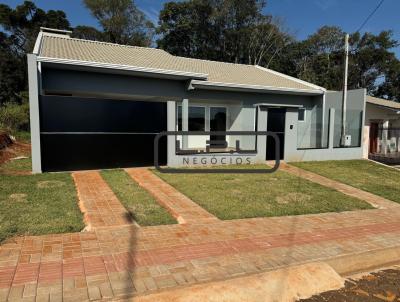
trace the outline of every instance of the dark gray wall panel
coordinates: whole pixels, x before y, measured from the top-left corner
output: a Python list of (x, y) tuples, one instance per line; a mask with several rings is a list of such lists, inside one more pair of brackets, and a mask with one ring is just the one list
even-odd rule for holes
[(40, 103), (41, 127), (41, 132), (124, 132), (157, 133), (166, 130), (166, 104), (153, 102), (111, 100), (103, 99), (50, 96), (40, 96)]
[[(57, 171), (110, 168), (153, 165), (154, 159), (154, 138), (156, 134), (167, 129), (166, 103), (109, 100), (103, 99), (64, 97), (48, 96), (41, 96), (40, 102), (41, 141), (42, 161), (42, 171)], [(166, 164), (166, 141), (160, 141), (160, 164)]]

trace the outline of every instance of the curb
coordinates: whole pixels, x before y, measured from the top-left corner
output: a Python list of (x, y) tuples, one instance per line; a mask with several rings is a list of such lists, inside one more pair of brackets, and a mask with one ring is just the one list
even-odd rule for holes
[(356, 254), (352, 254), (326, 260), (324, 262), (330, 265), (336, 272), (342, 276), (347, 276), (359, 273), (370, 271), (378, 268), (400, 263), (400, 245), (395, 247), (387, 248), (369, 251)]

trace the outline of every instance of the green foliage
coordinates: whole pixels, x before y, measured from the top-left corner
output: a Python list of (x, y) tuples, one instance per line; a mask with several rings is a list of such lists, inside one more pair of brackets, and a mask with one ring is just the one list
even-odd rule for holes
[(398, 170), (365, 160), (346, 160), (344, 161), (323, 161), (305, 162), (291, 163), (291, 164), (303, 169), (307, 170), (338, 181), (360, 189), (377, 195), (399, 203), (400, 203), (400, 174)]
[(189, 0), (191, 1), (173, 2), (165, 3), (164, 8), (160, 11), (158, 33), (162, 36), (157, 42), (159, 47), (173, 54), (182, 56), (238, 63), (268, 65), (279, 51), (286, 45), (291, 38), (288, 34), (282, 31), (279, 22), (270, 16), (263, 15), (262, 10), (265, 6), (265, 1), (259, 0), (244, 1), (230, 0)]
[(100, 172), (102, 176), (109, 185), (123, 205), (124, 205), (137, 223), (142, 226), (156, 225), (175, 224), (176, 220), (170, 215), (166, 209), (159, 205), (157, 201), (144, 189), (139, 186), (124, 170), (108, 170)]
[(20, 131), (25, 131), (29, 130), (29, 102), (24, 102), (20, 104), (12, 102), (10, 103), (6, 103), (0, 106), (0, 129), (5, 129), (11, 132)]
[(27, 73), (26, 54), (32, 52), (35, 42), (41, 26), (62, 29), (70, 29), (70, 25), (63, 11), (58, 11), (50, 10), (46, 12), (39, 8), (31, 1), (26, 1), (22, 4), (17, 6), (14, 10), (5, 4), (0, 4), (0, 28), (5, 31), (0, 32), (0, 104), (7, 102), (21, 102), (20, 92), (27, 89)]
[(82, 39), (97, 41), (106, 41), (106, 38), (103, 32), (100, 31), (95, 28), (88, 26), (78, 26), (74, 28), (72, 35), (72, 37)]
[(104, 40), (114, 43), (132, 45), (145, 46), (149, 46), (151, 45), (154, 33), (154, 26), (146, 17), (142, 11), (138, 9), (133, 0), (83, 0), (86, 7), (90, 10), (92, 14), (98, 21), (104, 32), (101, 37)]
[[(55, 233), (78, 232), (84, 228), (82, 215), (79, 209), (74, 184), (70, 173), (56, 173), (48, 174), (24, 175), (8, 175), (0, 174), (0, 242), (7, 238), (18, 235), (37, 235)], [(21, 160), (26, 164), (29, 160)]]

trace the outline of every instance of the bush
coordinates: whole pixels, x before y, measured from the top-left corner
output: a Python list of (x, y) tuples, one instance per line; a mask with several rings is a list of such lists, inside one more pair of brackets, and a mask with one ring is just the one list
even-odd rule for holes
[(22, 131), (29, 131), (29, 102), (24, 102), (21, 104), (11, 102), (0, 105), (0, 128), (12, 133)]

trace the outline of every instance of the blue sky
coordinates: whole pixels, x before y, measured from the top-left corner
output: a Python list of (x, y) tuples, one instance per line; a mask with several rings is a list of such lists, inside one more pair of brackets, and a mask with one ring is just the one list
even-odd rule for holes
[[(313, 33), (317, 29), (323, 25), (338, 25), (348, 32), (352, 32), (356, 31), (368, 15), (378, 5), (379, 0), (267, 0), (267, 5), (265, 13), (281, 17), (285, 22), (286, 26), (297, 38), (302, 39)], [(383, 4), (367, 24), (362, 31), (367, 31), (377, 33), (386, 29), (392, 29), (394, 32), (394, 37), (400, 41), (400, 24), (399, 20), (400, 4), (400, 0), (386, 0)], [(81, 24), (94, 26), (98, 26), (96, 22), (87, 10), (83, 6), (81, 0), (69, 0), (65, 1), (47, 0), (35, 0), (36, 5), (44, 9), (59, 9), (64, 10), (73, 26)], [(136, 3), (152, 21), (156, 22), (159, 11), (167, 0), (135, 0)], [(1, 3), (7, 4), (13, 7), (23, 2), (18, 0), (0, 0)], [(400, 59), (400, 47), (397, 47), (394, 51)]]

